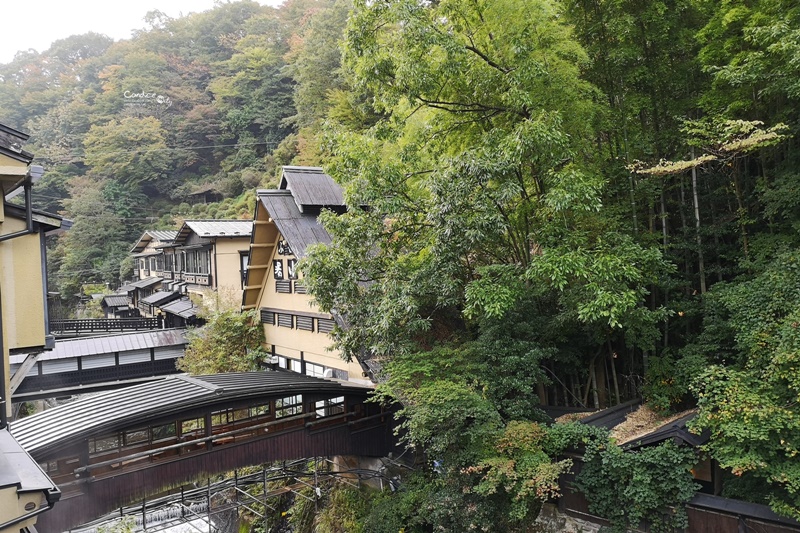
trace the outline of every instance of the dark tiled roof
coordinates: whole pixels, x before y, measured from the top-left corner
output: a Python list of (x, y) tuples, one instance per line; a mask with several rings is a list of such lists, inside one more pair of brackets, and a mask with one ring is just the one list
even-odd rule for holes
[(157, 306), (168, 302), (173, 299), (179, 298), (180, 297), (179, 293), (171, 292), (173, 291), (157, 291), (150, 295), (141, 299), (140, 303)]
[(302, 213), (309, 207), (339, 207), (345, 205), (341, 187), (327, 174), (320, 167), (308, 167), (284, 166), (279, 189), (290, 190), (299, 209)]
[[(104, 354), (169, 346), (186, 345), (185, 329), (164, 329), (151, 331), (92, 337), (87, 337), (57, 341), (53, 350), (42, 352), (36, 360), (40, 361)], [(22, 363), (27, 354), (16, 354), (10, 356), (10, 363), (15, 364)]]
[(148, 421), (179, 413), (187, 409), (226, 404), (239, 399), (278, 397), (285, 395), (320, 392), (338, 394), (365, 394), (370, 388), (337, 381), (311, 377), (287, 371), (266, 371), (260, 372), (219, 374), (207, 376), (172, 376), (161, 380), (104, 393), (56, 407), (14, 422), (10, 427), (15, 438), (33, 455), (67, 446), (78, 440), (115, 431), (133, 425), (147, 425)]
[(597, 427), (601, 427), (609, 430), (615, 427), (624, 421), (628, 414), (638, 409), (641, 404), (641, 399), (634, 399), (610, 408), (599, 411), (591, 415), (581, 419), (580, 422), (589, 425)]
[(167, 313), (173, 314), (188, 319), (197, 316), (199, 309), (195, 307), (192, 301), (188, 298), (171, 302), (165, 305), (161, 306), (161, 310)]
[(103, 297), (102, 304), (105, 307), (127, 307), (128, 303), (127, 294), (116, 294), (112, 295), (106, 295)]
[(304, 257), (306, 249), (309, 245), (317, 243), (329, 244), (332, 238), (318, 221), (316, 214), (302, 213), (297, 207), (290, 191), (280, 190), (259, 190), (258, 195), (259, 200), (267, 211), (281, 234), (288, 242), (294, 254), (299, 258)]

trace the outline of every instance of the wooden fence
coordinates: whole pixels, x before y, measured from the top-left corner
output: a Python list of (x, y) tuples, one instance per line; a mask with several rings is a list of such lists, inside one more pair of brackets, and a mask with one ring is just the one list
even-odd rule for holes
[(115, 332), (163, 329), (163, 317), (157, 317), (149, 318), (145, 317), (134, 318), (62, 319), (50, 319), (50, 333), (57, 335), (67, 335), (72, 334), (76, 335), (103, 332)]

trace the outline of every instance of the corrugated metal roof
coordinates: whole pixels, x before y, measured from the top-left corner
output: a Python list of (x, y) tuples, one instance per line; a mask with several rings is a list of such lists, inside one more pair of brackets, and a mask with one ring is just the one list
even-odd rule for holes
[(353, 393), (362, 395), (370, 389), (359, 385), (312, 377), (286, 371), (265, 371), (261, 372), (219, 374), (207, 376), (173, 376), (157, 381), (108, 392), (63, 405), (14, 422), (10, 426), (12, 434), (33, 456), (67, 446), (78, 440), (109, 433), (127, 427), (146, 426), (150, 421), (179, 413), (187, 409), (228, 404), (236, 400), (256, 397), (263, 398), (317, 392), (339, 394)]
[(112, 295), (105, 295), (103, 298), (102, 305), (106, 307), (127, 307), (128, 303), (127, 294), (116, 294)]
[(177, 236), (178, 232), (177, 230), (148, 230), (146, 233), (150, 235), (154, 240), (161, 242), (168, 242), (173, 240)]
[(161, 306), (161, 310), (165, 312), (180, 316), (184, 318), (191, 318), (196, 316), (199, 310), (197, 307), (195, 307), (192, 301), (188, 299), (181, 299)]
[(180, 231), (181, 237), (186, 233), (184, 228), (188, 228), (200, 237), (241, 237), (250, 236), (252, 231), (252, 220), (186, 220)]
[[(184, 329), (165, 329), (159, 330), (93, 337), (87, 337), (57, 341), (53, 350), (42, 352), (38, 357), (37, 361), (42, 361), (92, 355), (120, 352), (132, 350), (181, 345), (187, 343)], [(27, 354), (16, 354), (10, 356), (10, 362), (15, 365), (23, 362)]]
[(136, 281), (129, 284), (130, 287), (137, 288), (146, 288), (154, 285), (163, 281), (163, 278), (159, 277), (151, 277)]
[(178, 235), (178, 230), (146, 230), (132, 248), (130, 253), (138, 253), (145, 249), (151, 241), (156, 241), (161, 243), (172, 242)]
[(302, 213), (296, 205), (291, 192), (286, 190), (258, 190), (258, 196), (260, 201), (269, 214), (281, 234), (288, 242), (294, 254), (299, 258), (304, 257), (307, 247), (312, 244), (319, 243), (329, 244), (332, 238), (318, 221), (316, 214)]
[(170, 291), (157, 291), (152, 294), (140, 300), (140, 303), (151, 305), (159, 305), (170, 300), (179, 296), (177, 293)]
[(345, 205), (341, 187), (327, 174), (319, 167), (284, 166), (279, 189), (290, 190), (298, 207), (301, 212), (305, 211), (307, 207), (329, 207)]

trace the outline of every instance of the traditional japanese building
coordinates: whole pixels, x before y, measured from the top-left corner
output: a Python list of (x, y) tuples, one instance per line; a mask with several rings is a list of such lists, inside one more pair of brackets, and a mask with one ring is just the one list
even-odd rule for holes
[(135, 280), (139, 280), (154, 277), (164, 277), (165, 270), (170, 276), (172, 273), (171, 265), (164, 264), (167, 256), (165, 249), (169, 250), (172, 246), (178, 232), (174, 230), (146, 230), (131, 250), (134, 260), (134, 276)]
[(237, 301), (241, 298), (243, 287), (252, 228), (252, 220), (186, 220), (178, 231), (171, 251), (176, 255), (172, 262), (174, 271), (180, 274), (181, 280), (187, 287), (187, 292), (203, 293), (202, 289), (210, 288), (219, 294)]
[[(204, 298), (212, 294), (233, 304), (241, 299), (252, 225), (249, 220), (186, 220), (179, 230), (146, 230), (131, 250), (134, 260), (134, 280), (125, 286), (129, 306), (143, 316), (151, 317), (164, 314), (169, 324), (194, 324), (197, 308), (188, 301), (188, 294), (197, 298)], [(171, 305), (181, 299), (183, 304)]]
[(332, 343), (329, 333), (335, 328), (337, 318), (316, 308), (307, 292), (297, 266), (298, 261), (305, 257), (307, 248), (314, 243), (331, 243), (331, 237), (318, 221), (318, 216), (324, 208), (341, 214), (346, 210), (340, 186), (319, 167), (285, 166), (278, 190), (257, 190), (258, 199), (255, 211), (246, 282), (242, 302), (242, 310), (258, 309), (264, 328), (267, 347), (278, 366), (308, 375), (368, 382), (368, 378), (359, 363), (343, 361), (338, 351), (329, 349)]
[[(2, 364), (0, 368), (0, 510), (0, 532), (18, 532), (33, 528), (38, 515), (50, 508), (60, 497), (59, 490), (39, 466), (18, 443), (8, 429), (11, 391), (9, 357), (12, 352), (40, 352), (53, 347), (47, 324), (45, 233), (69, 225), (59, 217), (33, 210), (31, 206), (31, 189), (34, 181), (43, 174), (41, 167), (31, 165), (33, 155), (22, 149), (22, 144), (28, 139), (28, 135), (0, 124), (0, 191), (4, 200), (0, 204), (0, 342), (2, 346)], [(24, 194), (24, 206), (12, 205), (6, 201), (21, 192)]]

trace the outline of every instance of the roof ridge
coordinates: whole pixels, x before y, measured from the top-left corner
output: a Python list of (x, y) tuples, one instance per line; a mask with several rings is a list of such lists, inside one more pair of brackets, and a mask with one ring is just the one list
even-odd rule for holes
[(201, 387), (211, 391), (217, 394), (221, 394), (224, 392), (224, 388), (210, 383), (205, 381), (198, 378), (184, 374), (176, 376), (176, 379), (180, 379), (189, 383), (194, 384)]

